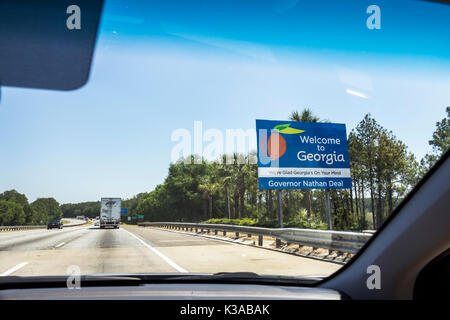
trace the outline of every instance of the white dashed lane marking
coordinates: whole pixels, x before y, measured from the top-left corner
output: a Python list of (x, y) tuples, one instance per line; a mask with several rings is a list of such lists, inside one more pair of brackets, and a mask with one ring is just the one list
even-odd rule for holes
[(148, 248), (160, 257), (171, 266), (179, 272), (180, 272), (184, 273), (189, 272), (178, 265), (169, 258), (163, 254), (158, 250), (154, 248), (140, 238), (135, 235), (132, 233), (122, 228), (121, 230), (125, 232), (126, 232), (132, 236), (145, 246)]
[(11, 268), (4, 272), (5, 273), (0, 274), (0, 276), (7, 276), (15, 272), (23, 267), (29, 263), (27, 262), (23, 262)]

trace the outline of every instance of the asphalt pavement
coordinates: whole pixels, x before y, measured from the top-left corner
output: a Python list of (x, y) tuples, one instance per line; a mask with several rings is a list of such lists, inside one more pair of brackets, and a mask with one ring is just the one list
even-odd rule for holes
[(154, 273), (181, 272), (206, 273), (248, 271), (261, 274), (305, 276), (326, 276), (341, 268), (339, 264), (302, 257), (265, 249), (158, 229), (133, 226), (122, 226), (118, 229), (102, 229), (92, 224), (60, 229), (41, 229), (0, 233), (0, 276), (15, 275), (19, 276), (66, 275), (74, 265), (83, 274)]

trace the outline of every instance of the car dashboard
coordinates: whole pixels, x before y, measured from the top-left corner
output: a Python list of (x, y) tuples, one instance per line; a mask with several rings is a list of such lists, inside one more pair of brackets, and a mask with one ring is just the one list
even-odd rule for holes
[(72, 288), (43, 288), (21, 289), (7, 289), (0, 291), (0, 300), (90, 300), (185, 300), (299, 300), (340, 300), (345, 299), (343, 295), (337, 291), (328, 289), (305, 287), (283, 286), (248, 284), (214, 284), (171, 283), (167, 284), (145, 284), (137, 286), (108, 286)]

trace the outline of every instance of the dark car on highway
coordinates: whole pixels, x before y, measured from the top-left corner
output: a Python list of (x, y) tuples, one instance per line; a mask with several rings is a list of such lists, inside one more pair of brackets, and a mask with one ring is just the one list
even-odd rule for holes
[(59, 220), (53, 220), (48, 224), (47, 229), (57, 228), (62, 229), (63, 227), (63, 223)]

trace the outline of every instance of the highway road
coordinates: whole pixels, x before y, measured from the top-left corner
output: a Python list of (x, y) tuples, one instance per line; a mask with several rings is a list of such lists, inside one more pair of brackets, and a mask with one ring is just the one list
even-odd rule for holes
[(21, 276), (52, 275), (67, 275), (69, 266), (78, 266), (82, 274), (125, 273), (156, 273), (179, 272), (207, 273), (249, 271), (261, 274), (270, 274), (308, 276), (327, 276), (339, 269), (341, 265), (250, 246), (205, 238), (153, 228), (145, 228), (134, 226), (128, 226), (117, 229), (101, 229), (92, 225), (85, 225), (69, 228), (48, 230), (42, 229), (0, 233), (0, 276), (16, 275)]

